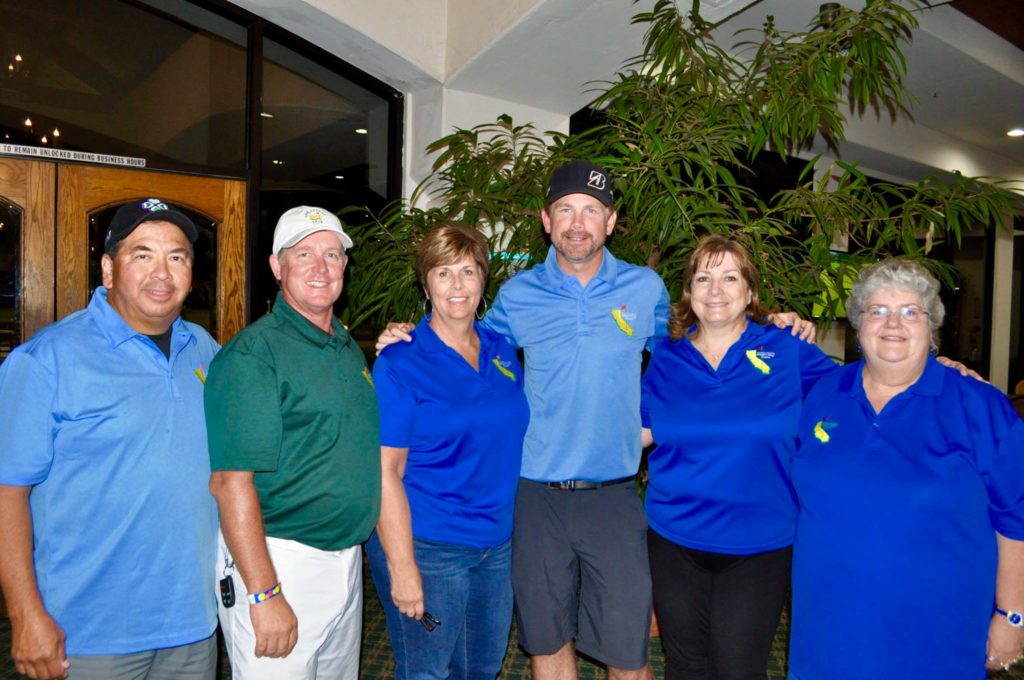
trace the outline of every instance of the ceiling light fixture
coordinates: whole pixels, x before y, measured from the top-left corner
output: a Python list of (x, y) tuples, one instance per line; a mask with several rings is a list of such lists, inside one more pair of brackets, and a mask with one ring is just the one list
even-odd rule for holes
[(364, 135), (368, 134), (368, 130), (365, 128), (356, 128), (355, 131), (356, 134)]
[(58, 128), (54, 128), (53, 133), (53, 135), (55, 138), (60, 136), (60, 132)]
[(335, 175), (335, 178), (339, 180), (343, 180), (344, 178), (344, 176), (342, 175)]
[(45, 144), (48, 143), (48, 140), (46, 136), (44, 134), (41, 139), (41, 143)]
[(260, 113), (260, 116), (264, 118), (274, 118), (273, 114), (265, 111)]
[(29, 116), (24, 121), (24, 125), (30, 128), (33, 124)]
[(1009, 130), (1006, 134), (1011, 137), (1024, 137), (1024, 128), (1016, 128)]

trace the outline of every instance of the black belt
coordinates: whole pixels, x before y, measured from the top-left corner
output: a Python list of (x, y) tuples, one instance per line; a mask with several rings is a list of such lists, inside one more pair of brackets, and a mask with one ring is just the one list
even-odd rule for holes
[(549, 488), (574, 491), (577, 490), (590, 490), (632, 482), (636, 479), (636, 475), (630, 475), (630, 476), (604, 481), (570, 480), (555, 482), (539, 482)]

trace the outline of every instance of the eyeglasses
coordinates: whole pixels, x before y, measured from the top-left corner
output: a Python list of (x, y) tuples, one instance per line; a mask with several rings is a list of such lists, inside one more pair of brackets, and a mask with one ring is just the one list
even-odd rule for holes
[(871, 320), (880, 321), (889, 319), (895, 312), (899, 319), (906, 323), (914, 323), (922, 321), (928, 316), (928, 313), (916, 306), (904, 305), (894, 309), (884, 305), (872, 305), (861, 313), (865, 315)]

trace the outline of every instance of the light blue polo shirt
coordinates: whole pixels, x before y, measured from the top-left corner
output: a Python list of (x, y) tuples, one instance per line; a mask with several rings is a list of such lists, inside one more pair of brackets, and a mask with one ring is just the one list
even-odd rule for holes
[(665, 338), (653, 354), (642, 382), (642, 423), (653, 431), (657, 447), (648, 455), (648, 484), (645, 497), (649, 526), (671, 542), (693, 549), (724, 554), (747, 555), (787, 547), (794, 541), (797, 507), (788, 474), (804, 395), (820, 377), (838, 369), (837, 364), (816, 346), (791, 335), (789, 329), (762, 326), (748, 319), (747, 328), (726, 353), (715, 371), (687, 337), (675, 341)]
[(668, 293), (658, 274), (648, 267), (636, 266), (614, 258), (606, 248), (597, 275), (583, 288), (575, 275), (566, 275), (558, 265), (555, 247), (551, 247), (544, 263), (514, 277), (503, 285), (483, 323), (525, 351), (526, 393), (530, 407), (530, 421), (524, 445), (522, 477), (537, 481), (561, 481), (573, 479), (604, 481), (636, 474), (640, 459), (640, 380), (643, 350), (667, 334)]
[(501, 335), (477, 325), (480, 346), (477, 371), (435, 334), (426, 317), (415, 327), (412, 343), (399, 343), (385, 348), (375, 363), (373, 373), (381, 415), (381, 445), (409, 449), (403, 482), (410, 508), (413, 535), (424, 540), (484, 549), (502, 544), (511, 537), (514, 503), (529, 412), (523, 389), (523, 372), (514, 350)]
[(1004, 395), (989, 384), (963, 377), (929, 357), (922, 376), (876, 414), (863, 389), (861, 361), (822, 378), (810, 392), (803, 407), (792, 476), (800, 504), (794, 548), (790, 677), (802, 680), (858, 680), (862, 678), (985, 678), (986, 639), (993, 612), (998, 558), (996, 532), (1014, 540), (1024, 540), (1024, 424)]
[(0, 484), (33, 487), (30, 497), (35, 548), (34, 560), (37, 582), (45, 607), (67, 633), (66, 648), (68, 655), (103, 655), (133, 653), (195, 642), (211, 635), (216, 625), (214, 567), (217, 520), (215, 503), (208, 490), (210, 469), (203, 412), (204, 371), (219, 347), (204, 329), (179, 319), (172, 326), (170, 362), (149, 338), (132, 330), (108, 303), (105, 287), (96, 289), (87, 308), (49, 326), (12, 351), (0, 370)]

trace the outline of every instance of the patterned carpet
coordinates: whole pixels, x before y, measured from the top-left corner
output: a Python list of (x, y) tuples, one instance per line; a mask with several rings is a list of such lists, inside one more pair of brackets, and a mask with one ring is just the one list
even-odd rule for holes
[[(366, 589), (364, 601), (364, 636), (360, 677), (365, 680), (381, 680), (393, 677), (393, 664), (382, 609), (366, 572)], [(785, 614), (775, 637), (767, 676), (768, 680), (785, 679), (785, 663), (788, 628), (788, 621)], [(13, 680), (24, 677), (17, 674), (10, 659), (10, 628), (3, 602), (0, 598), (0, 659), (0, 680)], [(524, 679), (529, 677), (528, 659), (515, 644), (515, 632), (514, 627), (500, 678), (504, 680)], [(601, 666), (580, 658), (577, 663), (580, 680), (604, 678), (605, 674)], [(663, 656), (658, 640), (652, 640), (650, 650), (651, 660), (655, 678), (664, 678)], [(990, 674), (992, 680), (1024, 680), (1024, 666), (1009, 673)], [(220, 665), (220, 680), (230, 680), (231, 675), (222, 651), (222, 657)]]

